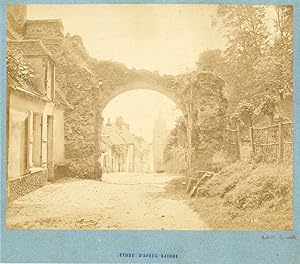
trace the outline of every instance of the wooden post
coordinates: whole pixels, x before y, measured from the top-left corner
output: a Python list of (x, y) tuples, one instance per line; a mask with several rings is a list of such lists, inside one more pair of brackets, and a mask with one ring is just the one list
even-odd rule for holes
[(278, 160), (280, 163), (283, 159), (284, 146), (284, 142), (283, 125), (281, 121), (278, 125)]
[(254, 136), (254, 128), (252, 127), (250, 127), (250, 136), (251, 144), (251, 148), (253, 155), (255, 153), (255, 149)]

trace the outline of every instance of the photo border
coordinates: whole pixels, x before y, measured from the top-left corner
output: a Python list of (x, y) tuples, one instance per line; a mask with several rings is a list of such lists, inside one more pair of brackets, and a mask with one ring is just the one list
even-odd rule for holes
[[(300, 263), (299, 202), (299, 194), (300, 186), (299, 179), (300, 165), (298, 151), (300, 144), (300, 111), (299, 106), (296, 102), (300, 100), (299, 88), (300, 80), (300, 48), (299, 44), (300, 22), (300, 1), (280, 1), (276, 0), (264, 1), (205, 1), (201, 0), (195, 1), (142, 1), (122, 0), (102, 1), (94, 0), (88, 1), (76, 0), (52, 1), (48, 0), (22, 1), (10, 1), (0, 0), (0, 83), (1, 87), (0, 94), (0, 153), (1, 161), (0, 165), (1, 199), (0, 207), (1, 211), (1, 232), (0, 237), (1, 241), (0, 262), (26, 262), (35, 263), (39, 262), (56, 263), (206, 263), (241, 263), (245, 264), (260, 263)], [(106, 231), (92, 231), (74, 230), (70, 231), (54, 230), (47, 231), (43, 230), (6, 230), (5, 224), (6, 220), (5, 204), (6, 196), (6, 87), (5, 81), (6, 75), (6, 4), (14, 4), (19, 4), (104, 4), (133, 3), (144, 4), (238, 4), (292, 4), (294, 12), (294, 96), (294, 120), (293, 124), (294, 132), (293, 216), (293, 231), (287, 231), (143, 231), (124, 231), (118, 230)], [(178, 259), (126, 258), (120, 258), (120, 252), (131, 253), (163, 253), (178, 254)], [(280, 236), (296, 235), (296, 239), (279, 239)], [(262, 239), (262, 236), (273, 236), (277, 239)]]

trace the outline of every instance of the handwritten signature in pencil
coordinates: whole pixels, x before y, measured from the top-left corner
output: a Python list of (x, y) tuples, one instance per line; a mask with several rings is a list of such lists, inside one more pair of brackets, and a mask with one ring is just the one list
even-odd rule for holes
[(266, 240), (280, 239), (281, 240), (296, 240), (297, 238), (295, 234), (285, 235), (281, 234), (279, 235), (263, 235), (262, 234), (261, 239)]

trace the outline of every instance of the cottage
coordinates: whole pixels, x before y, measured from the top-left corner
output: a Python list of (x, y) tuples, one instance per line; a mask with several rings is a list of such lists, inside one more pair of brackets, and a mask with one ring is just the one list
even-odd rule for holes
[(48, 181), (54, 181), (54, 165), (64, 161), (64, 111), (65, 107), (71, 107), (67, 102), (55, 85), (55, 62), (51, 54), (39, 40), (8, 40), (7, 45), (8, 49), (20, 54), (22, 59), (31, 69), (34, 76), (34, 81), (30, 82), (21, 80), (16, 77), (20, 74), (12, 70), (7, 72), (8, 108), (8, 160), (7, 165), (8, 196), (9, 200), (14, 199), (44, 185)]
[(103, 128), (102, 134), (101, 145), (103, 152), (101, 159), (101, 162), (104, 172), (146, 172), (151, 170), (149, 161), (150, 157), (150, 148), (143, 138), (138, 137), (131, 133), (129, 128), (129, 124), (125, 123), (122, 117), (118, 117), (114, 123), (110, 123), (110, 119), (108, 122)]
[(125, 138), (121, 136), (118, 130), (115, 125), (109, 122), (103, 127), (102, 134), (101, 146), (103, 153), (101, 158), (101, 162), (104, 172), (124, 172), (131, 171), (132, 162), (129, 158), (133, 156), (132, 148), (132, 144), (125, 139)]

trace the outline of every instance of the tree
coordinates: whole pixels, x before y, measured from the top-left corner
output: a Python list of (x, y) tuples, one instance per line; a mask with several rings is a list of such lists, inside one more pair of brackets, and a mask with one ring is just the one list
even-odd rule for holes
[(264, 96), (261, 101), (258, 110), (268, 116), (271, 125), (274, 121), (274, 117), (276, 113), (280, 117), (287, 116), (291, 119), (291, 114), (286, 112), (284, 105), (288, 104), (292, 104), (293, 84), (293, 72), (292, 27), (292, 6), (278, 6), (274, 7), (276, 15), (274, 22), (276, 33), (274, 37), (274, 41), (267, 54), (266, 54), (257, 60), (254, 66), (255, 77), (256, 86), (264, 92)]
[(179, 117), (176, 121), (175, 127), (172, 129), (168, 136), (168, 138), (166, 146), (164, 150), (164, 160), (165, 162), (173, 158), (173, 155), (174, 151), (184, 148), (187, 140), (186, 132), (186, 128), (185, 124), (184, 119), (183, 117)]
[(206, 70), (207, 69), (217, 73), (218, 74), (223, 72), (224, 60), (224, 59), (222, 56), (222, 51), (219, 49), (210, 49), (203, 51), (199, 56), (198, 60), (196, 63), (198, 69), (202, 69)]
[(293, 11), (292, 6), (282, 5), (284, 6), (276, 6), (275, 8), (277, 16), (275, 20), (275, 26), (277, 31), (277, 35), (274, 42), (274, 47), (271, 52), (277, 57), (279, 62), (281, 63), (282, 71), (281, 70), (282, 75), (279, 77), (283, 78), (283, 82), (285, 83), (282, 88), (284, 93), (292, 93), (293, 90), (292, 85), (293, 63), (293, 20), (292, 22), (293, 16)]
[(236, 98), (245, 98), (258, 91), (253, 86), (254, 72), (253, 67), (256, 61), (267, 52), (269, 45), (269, 37), (270, 35), (267, 29), (264, 6), (248, 5), (219, 5), (217, 15), (221, 21), (221, 27), (227, 40), (227, 44), (224, 53), (224, 70), (223, 77), (230, 88), (229, 95), (230, 100), (235, 106), (239, 103), (240, 99), (236, 100)]

